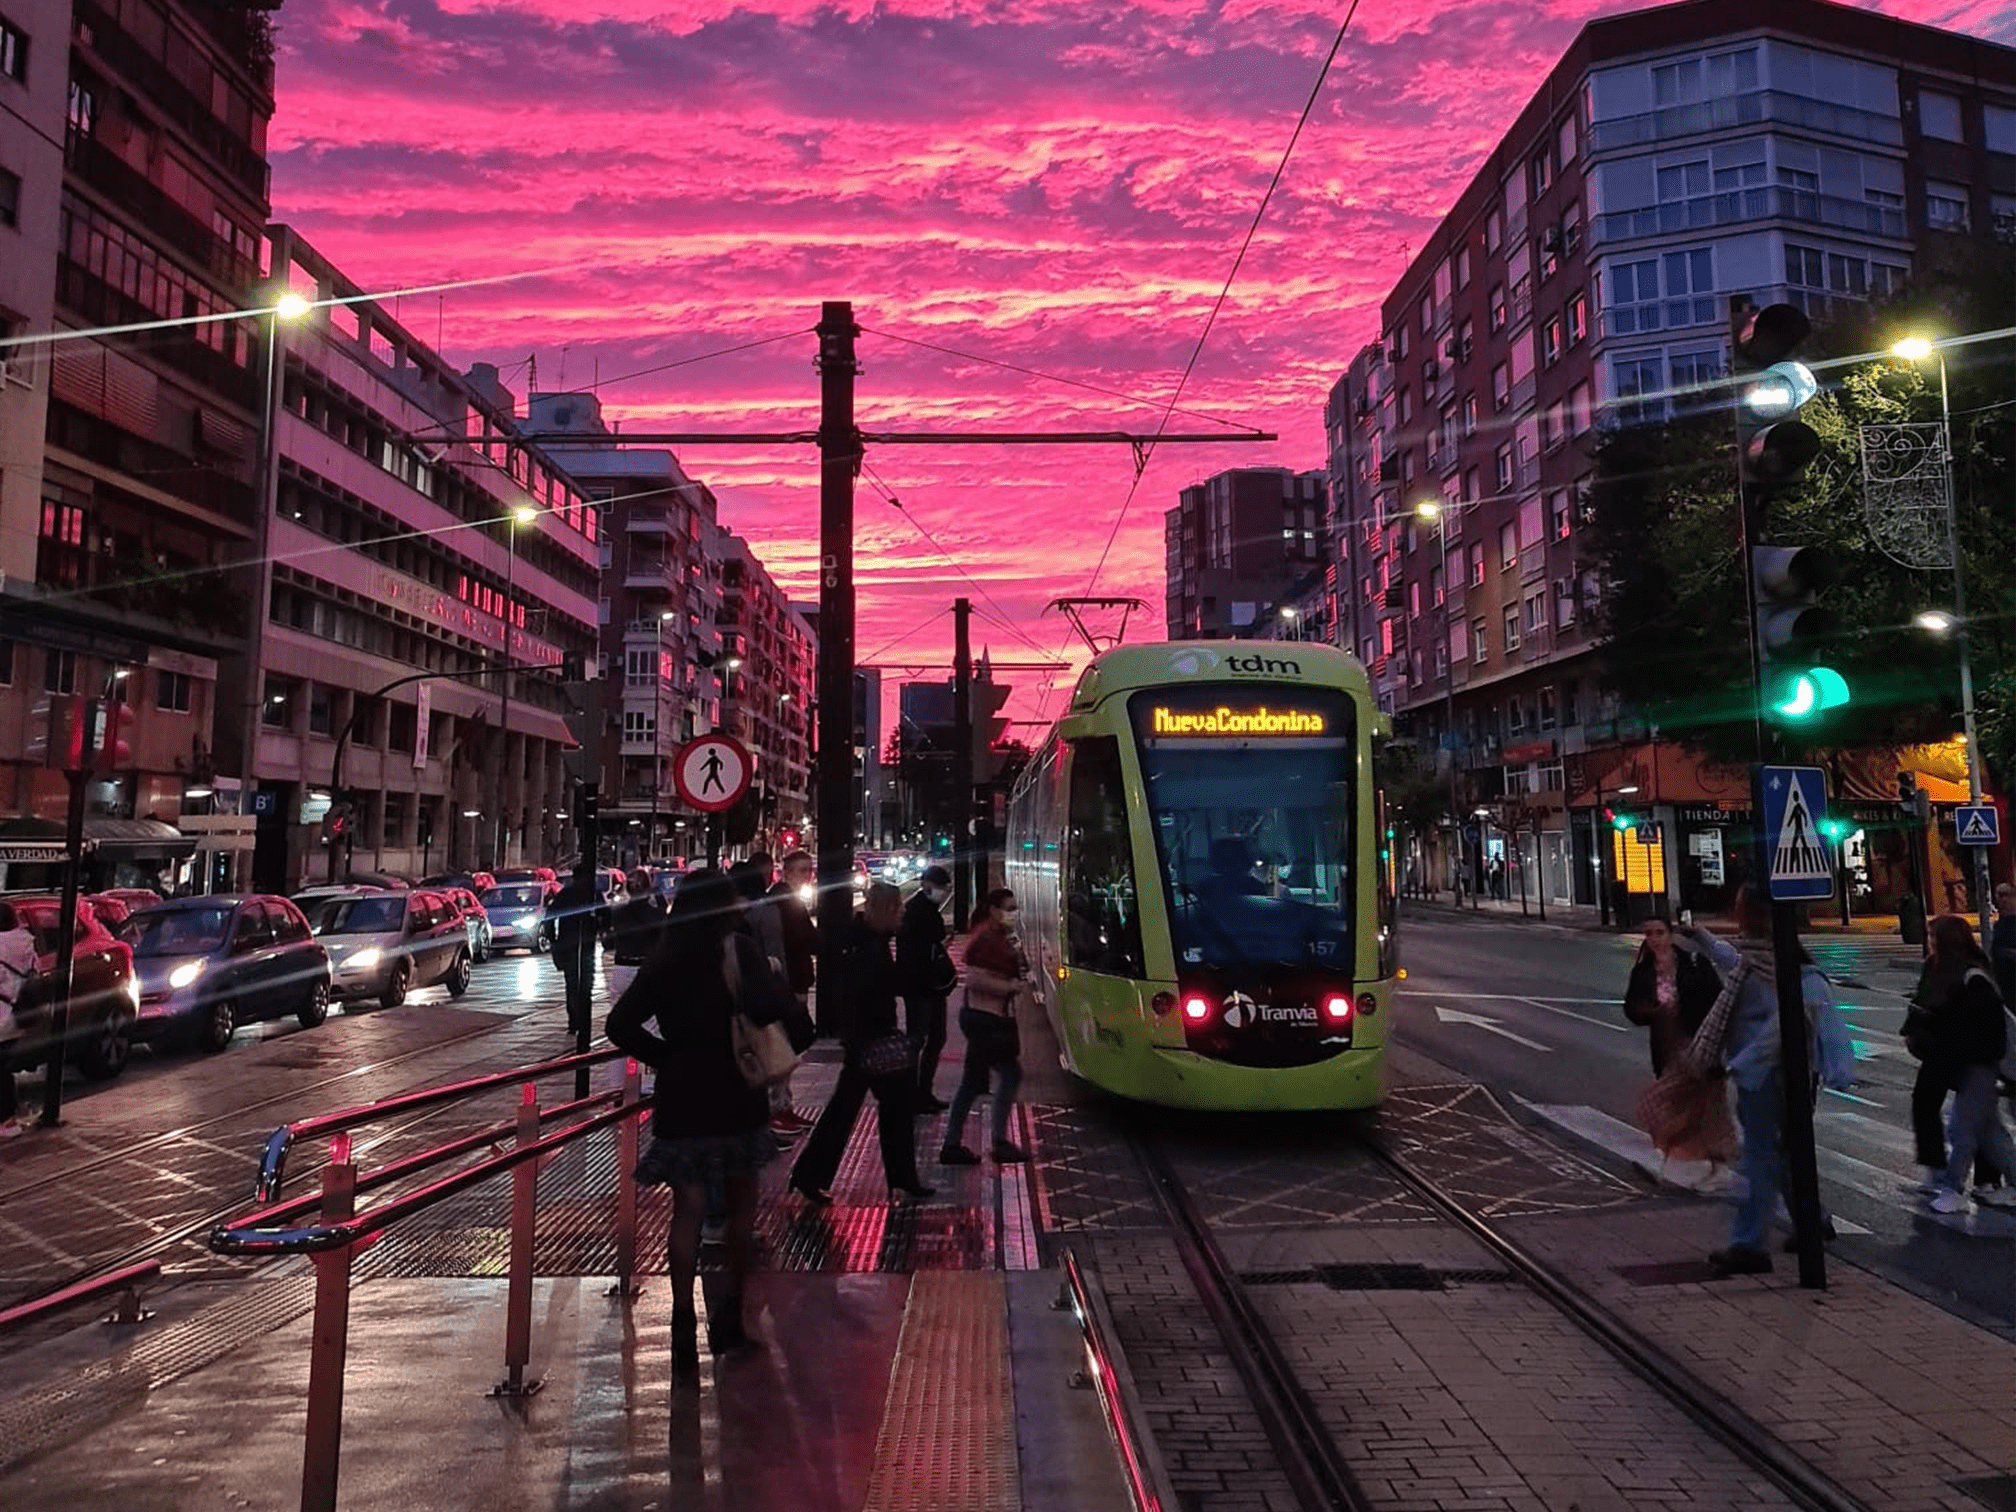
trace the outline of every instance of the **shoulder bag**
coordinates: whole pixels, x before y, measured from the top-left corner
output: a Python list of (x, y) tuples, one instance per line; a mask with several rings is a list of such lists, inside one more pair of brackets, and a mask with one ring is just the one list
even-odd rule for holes
[(800, 1059), (781, 1020), (759, 1025), (742, 1008), (743, 984), (736, 937), (732, 934), (723, 939), (722, 971), (732, 1004), (737, 1005), (730, 1022), (731, 1040), (735, 1061), (745, 1084), (754, 1089), (767, 1088), (789, 1075)]

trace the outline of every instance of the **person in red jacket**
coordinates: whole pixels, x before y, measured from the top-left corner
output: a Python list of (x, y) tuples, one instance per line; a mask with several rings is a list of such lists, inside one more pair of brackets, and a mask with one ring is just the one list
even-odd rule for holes
[(961, 1142), (965, 1120), (974, 1102), (988, 1091), (990, 1076), (998, 1078), (991, 1113), (992, 1155), (999, 1164), (1026, 1161), (1026, 1152), (1007, 1138), (1008, 1119), (1021, 1081), (1018, 1031), (1015, 1019), (1016, 1000), (1026, 990), (1028, 969), (1013, 933), (1019, 914), (1014, 893), (1002, 887), (989, 893), (975, 916), (965, 944), (965, 991), (957, 1020), (967, 1045), (962, 1077), (949, 1109), (940, 1159), (945, 1164), (977, 1164), (980, 1157)]

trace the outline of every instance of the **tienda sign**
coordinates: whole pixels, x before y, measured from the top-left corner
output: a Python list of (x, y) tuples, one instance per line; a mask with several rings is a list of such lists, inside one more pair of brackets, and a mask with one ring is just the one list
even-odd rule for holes
[(1200, 735), (1204, 736), (1247, 735), (1271, 736), (1318, 735), (1325, 733), (1327, 726), (1324, 715), (1298, 710), (1276, 710), (1265, 707), (1237, 710), (1224, 705), (1210, 711), (1184, 712), (1158, 706), (1153, 709), (1152, 730), (1155, 735)]

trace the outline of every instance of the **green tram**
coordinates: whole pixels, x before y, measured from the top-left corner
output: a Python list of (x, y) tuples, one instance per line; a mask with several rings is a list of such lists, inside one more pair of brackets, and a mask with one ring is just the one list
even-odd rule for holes
[(1009, 805), (1006, 874), (1022, 908), (1022, 934), (1068, 1069), (1100, 1088), (1152, 1103), (1211, 1110), (1300, 1110), (1367, 1107), (1381, 1101), (1396, 967), (1392, 864), (1373, 759), (1373, 739), (1385, 729), (1358, 661), (1322, 644), (1211, 641), (1119, 647), (1095, 658), (1079, 678), (1067, 709), (1021, 777)]

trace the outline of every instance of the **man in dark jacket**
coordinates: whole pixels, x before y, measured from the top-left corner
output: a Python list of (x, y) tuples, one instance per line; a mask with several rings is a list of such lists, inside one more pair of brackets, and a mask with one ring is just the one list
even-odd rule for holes
[(897, 977), (905, 1005), (905, 1033), (919, 1044), (917, 1109), (921, 1112), (942, 1111), (949, 1105), (935, 1096), (932, 1085), (947, 1035), (947, 1003), (958, 976), (946, 946), (947, 931), (941, 910), (951, 891), (952, 877), (945, 867), (932, 864), (921, 873), (919, 890), (905, 904), (896, 938)]
[(1994, 975), (2005, 1006), (2016, 1007), (2016, 884), (2004, 883), (1994, 888), (1995, 918), (1992, 926), (1988, 953), (1991, 959)]
[(549, 916), (554, 916), (554, 959), (566, 985), (566, 1003), (570, 1033), (579, 1040), (587, 1034), (591, 1025), (593, 980), (601, 901), (592, 884), (576, 875), (570, 877), (548, 905)]
[(768, 891), (769, 904), (775, 909), (785, 950), (785, 964), (791, 990), (804, 1002), (813, 988), (816, 970), (817, 930), (810, 908), (804, 900), (801, 890), (815, 884), (816, 868), (813, 856), (806, 850), (798, 849), (785, 854), (781, 864), (781, 879)]

